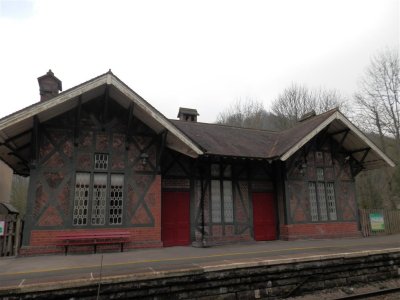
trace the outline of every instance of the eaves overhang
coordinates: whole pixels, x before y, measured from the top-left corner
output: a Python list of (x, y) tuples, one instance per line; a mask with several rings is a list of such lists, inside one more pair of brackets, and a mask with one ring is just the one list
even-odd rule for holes
[[(385, 166), (395, 167), (394, 161), (388, 156), (363, 133), (342, 114), (338, 111), (335, 112), (298, 141), (289, 149), (280, 156), (280, 160), (285, 161), (288, 159), (302, 147), (323, 130), (329, 126), (328, 130), (328, 134), (331, 134), (339, 143), (339, 140), (343, 139), (343, 148), (357, 156), (364, 156), (362, 163), (364, 169), (374, 169)], [(343, 135), (335, 134), (343, 132)], [(343, 137), (344, 133), (348, 136)]]
[(18, 174), (28, 175), (29, 163), (19, 156), (15, 150), (26, 146), (31, 140), (31, 133), (34, 123), (35, 117), (40, 124), (76, 107), (81, 100), (84, 103), (94, 98), (102, 95), (108, 87), (110, 94), (120, 104), (127, 108), (132, 103), (134, 104), (133, 115), (151, 127), (155, 132), (160, 133), (164, 131), (168, 131), (166, 146), (192, 157), (197, 157), (204, 153), (200, 147), (182, 132), (162, 114), (136, 93), (111, 72), (108, 72), (63, 92), (51, 99), (47, 101), (36, 103), (26, 108), (0, 119), (0, 158)]

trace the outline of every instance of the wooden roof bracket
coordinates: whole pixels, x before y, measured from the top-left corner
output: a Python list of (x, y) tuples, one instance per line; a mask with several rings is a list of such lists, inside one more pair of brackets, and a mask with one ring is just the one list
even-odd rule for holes
[(80, 122), (82, 106), (82, 102), (81, 95), (79, 95), (77, 105), (75, 109), (76, 110), (75, 117), (74, 137), (74, 146), (77, 147), (79, 143), (80, 126)]
[(105, 88), (103, 100), (103, 114), (102, 127), (103, 132), (104, 130), (104, 124), (106, 124), (108, 119), (109, 113), (109, 84), (107, 84)]
[(348, 129), (344, 131), (343, 130), (344, 134), (339, 143), (339, 151), (343, 148), (343, 144), (346, 138), (350, 131), (350, 129)]
[(125, 148), (127, 150), (129, 150), (129, 146), (132, 139), (131, 135), (133, 122), (134, 118), (133, 114), (134, 108), (134, 103), (132, 102), (129, 104), (128, 117), (126, 133)]

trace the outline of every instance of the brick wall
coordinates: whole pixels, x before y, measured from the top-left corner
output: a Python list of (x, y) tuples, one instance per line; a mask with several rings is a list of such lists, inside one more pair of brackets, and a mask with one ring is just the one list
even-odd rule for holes
[[(30, 241), (29, 245), (23, 246), (20, 251), (20, 255), (46, 254), (55, 253), (63, 253), (64, 247), (57, 247), (57, 236), (61, 234), (67, 234), (76, 232), (83, 233), (92, 233), (98, 231), (104, 232), (125, 231), (130, 233), (130, 242), (124, 245), (124, 249), (147, 248), (162, 247), (161, 236), (161, 175), (156, 176), (146, 194), (145, 200), (154, 218), (154, 225), (147, 227), (109, 228), (93, 229), (72, 229), (50, 230), (32, 230), (30, 234)], [(73, 247), (68, 251), (73, 252), (92, 252), (94, 247), (90, 246), (86, 247), (81, 246), (77, 247)], [(120, 246), (118, 244), (114, 245), (97, 246), (98, 251), (108, 250), (113, 251), (118, 250)], [(151, 197), (151, 201), (147, 200)]]
[(284, 240), (309, 239), (331, 238), (354, 237), (360, 237), (361, 235), (360, 231), (358, 230), (358, 226), (357, 222), (334, 222), (330, 223), (319, 223), (297, 224), (284, 225), (280, 226), (280, 238)]

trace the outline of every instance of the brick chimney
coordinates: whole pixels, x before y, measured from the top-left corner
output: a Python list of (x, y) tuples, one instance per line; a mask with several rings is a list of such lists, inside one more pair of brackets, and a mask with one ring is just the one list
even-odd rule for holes
[(58, 78), (54, 76), (54, 74), (50, 69), (46, 74), (38, 78), (38, 81), (40, 89), (40, 100), (41, 102), (46, 101), (58, 95), (60, 90), (61, 92), (62, 90), (62, 83)]
[(182, 121), (195, 122), (197, 122), (197, 116), (199, 116), (199, 115), (196, 109), (193, 109), (180, 107), (179, 110), (177, 117)]

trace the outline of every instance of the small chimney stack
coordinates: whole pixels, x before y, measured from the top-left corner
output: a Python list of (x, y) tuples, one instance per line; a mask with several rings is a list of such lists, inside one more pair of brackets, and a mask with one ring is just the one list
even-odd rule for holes
[(50, 69), (46, 74), (38, 78), (38, 81), (40, 89), (40, 101), (42, 102), (47, 101), (56, 96), (59, 94), (59, 91), (62, 91), (62, 83), (58, 78), (54, 76), (54, 74)]
[(197, 116), (199, 116), (199, 115), (196, 109), (193, 109), (180, 107), (179, 110), (177, 117), (182, 121), (195, 122), (197, 122)]

